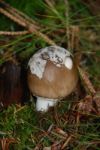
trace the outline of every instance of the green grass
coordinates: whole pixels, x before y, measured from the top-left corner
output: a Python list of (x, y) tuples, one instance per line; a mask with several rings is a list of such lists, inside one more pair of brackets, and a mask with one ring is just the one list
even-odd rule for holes
[[(99, 131), (100, 125), (100, 118), (98, 115), (88, 114), (90, 115), (85, 114), (85, 117), (83, 117), (78, 125), (75, 121), (75, 111), (74, 113), (71, 107), (74, 101), (78, 99), (73, 95), (69, 96), (67, 102), (65, 99), (57, 105), (54, 109), (52, 108), (49, 112), (42, 114), (35, 111), (34, 100), (31, 104), (29, 103), (21, 107), (14, 105), (10, 106), (6, 109), (0, 112), (0, 138), (15, 138), (17, 142), (14, 146), (12, 144), (10, 149), (19, 150), (32, 150), (39, 144), (43, 147), (50, 147), (54, 142), (62, 140), (61, 136), (55, 131), (55, 128), (58, 127), (70, 135), (71, 133), (73, 136), (73, 140), (70, 142), (65, 150), (69, 149), (74, 150), (86, 149), (87, 150), (99, 150), (99, 146), (95, 142), (100, 140), (100, 135)], [(23, 12), (39, 23), (42, 29), (40, 29), (41, 32), (47, 35), (56, 43), (60, 46), (67, 48), (68, 46), (68, 35), (66, 32), (66, 25), (69, 29), (72, 25), (79, 27), (79, 41), (78, 50), (69, 48), (72, 53), (78, 52), (82, 54), (82, 58), (81, 62), (83, 67), (88, 71), (90, 78), (96, 90), (100, 89), (100, 71), (99, 67), (100, 59), (100, 34), (99, 15), (93, 16), (90, 11), (87, 7), (88, 6), (84, 4), (79, 0), (70, 0), (68, 8), (69, 8), (68, 16), (65, 15), (67, 6), (64, 2), (64, 0), (54, 1), (54, 7), (52, 8), (43, 1), (39, 0), (33, 0), (29, 1), (19, 0), (15, 1), (7, 0), (5, 1)], [(6, 36), (0, 36), (0, 64), (7, 60), (2, 57), (2, 50), (5, 54), (7, 50), (12, 56), (16, 54), (21, 62), (27, 61), (32, 54), (39, 49), (49, 45), (44, 40), (37, 36), (33, 34), (28, 34), (28, 35), (12, 37)], [(9, 30), (13, 31), (22, 30), (24, 29), (4, 16), (0, 14), (0, 29), (5, 31)], [(48, 135), (47, 133), (48, 129), (52, 125), (54, 126)], [(60, 143), (63, 144), (64, 140)], [(3, 41), (6, 44), (2, 44)]]

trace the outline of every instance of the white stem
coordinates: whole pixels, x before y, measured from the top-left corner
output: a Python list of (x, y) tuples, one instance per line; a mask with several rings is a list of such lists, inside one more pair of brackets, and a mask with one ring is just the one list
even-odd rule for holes
[(53, 106), (57, 103), (57, 99), (50, 99), (41, 97), (37, 97), (36, 106), (36, 110), (39, 111), (45, 112), (48, 111), (49, 107)]

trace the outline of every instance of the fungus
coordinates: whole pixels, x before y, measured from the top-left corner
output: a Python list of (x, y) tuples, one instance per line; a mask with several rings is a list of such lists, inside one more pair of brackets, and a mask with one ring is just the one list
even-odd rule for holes
[(37, 97), (36, 106), (36, 110), (39, 111), (44, 111), (46, 112), (50, 106), (54, 106), (58, 101), (64, 98), (70, 94), (75, 88), (78, 80), (77, 69), (75, 65), (75, 63), (72, 58), (71, 53), (67, 50), (61, 47), (57, 46), (51, 46), (41, 49), (33, 55), (30, 59), (28, 63), (29, 68), (28, 73), (28, 85), (32, 95)]

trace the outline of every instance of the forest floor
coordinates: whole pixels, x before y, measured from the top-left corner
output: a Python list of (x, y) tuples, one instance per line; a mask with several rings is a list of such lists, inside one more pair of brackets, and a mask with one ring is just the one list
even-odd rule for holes
[(0, 134), (1, 150), (70, 150), (100, 150), (100, 8), (98, 8), (99, 0), (96, 0), (93, 4), (91, 1), (79, 0), (73, 0), (69, 1), (65, 0), (50, 0), (52, 1), (46, 0), (43, 1), (39, 0), (32, 0), (28, 1), (20, 0), (14, 1), (8, 0), (4, 0), (7, 2), (2, 4), (3, 0), (0, 0), (0, 68), (6, 60), (7, 61), (16, 56), (20, 64), (27, 70), (27, 63), (31, 55), (38, 50), (49, 45), (56, 44), (65, 48), (69, 50), (77, 59), (79, 64), (78, 68), (79, 78), (78, 86), (74, 92), (66, 98), (59, 102), (54, 108), (50, 108), (48, 112), (44, 113), (36, 112), (35, 107), (35, 101), (29, 101), (23, 105), (14, 104), (0, 111)]

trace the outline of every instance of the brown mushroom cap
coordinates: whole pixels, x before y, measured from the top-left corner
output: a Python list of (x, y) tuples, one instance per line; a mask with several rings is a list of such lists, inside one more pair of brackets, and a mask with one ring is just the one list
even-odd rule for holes
[(69, 69), (63, 65), (61, 67), (57, 67), (52, 61), (48, 60), (48, 62), (46, 64), (45, 69), (43, 75), (43, 77), (41, 79), (37, 76), (34, 73), (33, 75), (29, 69), (28, 76), (28, 82), (29, 88), (31, 92), (34, 96), (38, 96), (48, 98), (57, 99), (61, 99), (65, 97), (71, 93), (75, 88), (78, 80), (77, 70), (75, 65), (73, 61), (73, 65), (72, 69)]

